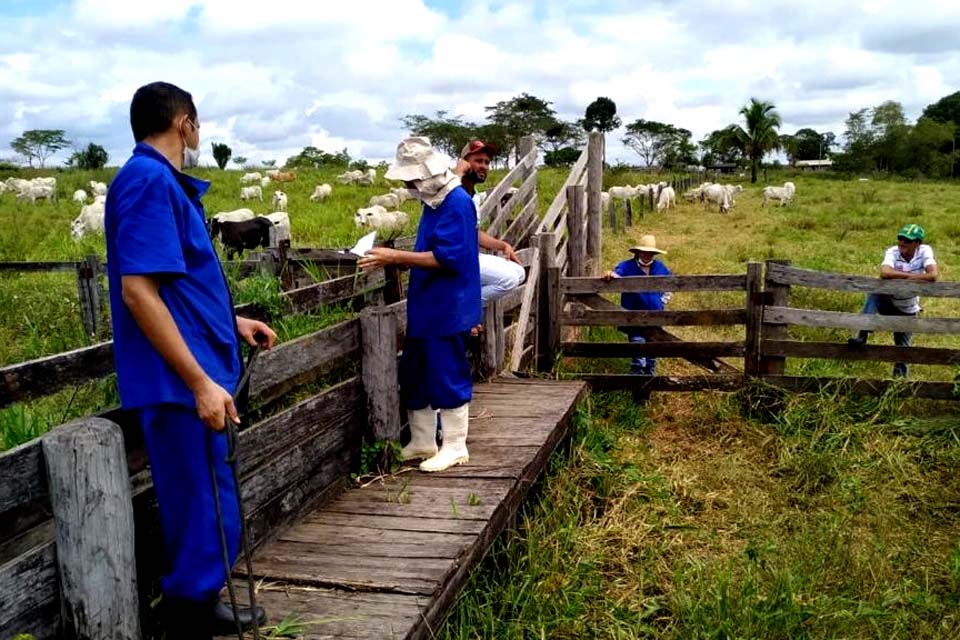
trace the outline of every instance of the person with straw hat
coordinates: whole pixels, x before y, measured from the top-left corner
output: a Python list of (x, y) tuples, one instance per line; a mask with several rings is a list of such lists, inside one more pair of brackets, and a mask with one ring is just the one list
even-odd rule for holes
[[(440, 471), (469, 461), (466, 443), (468, 431), (469, 403), (472, 397), (472, 375), (467, 353), (470, 330), (481, 322), (481, 305), (476, 206), (462, 186), (459, 177), (450, 170), (450, 158), (434, 150), (426, 137), (408, 137), (398, 144), (396, 162), (387, 169), (385, 179), (403, 181), (413, 197), (424, 204), (413, 252), (380, 247), (372, 249), (358, 263), (365, 271), (393, 264), (410, 268), (407, 302), (407, 328), (400, 365), (401, 399), (408, 413), (412, 441), (401, 450), (403, 460), (423, 459), (419, 469), (426, 472)], [(443, 441), (439, 451), (436, 443), (438, 411), (443, 434)]]
[[(880, 269), (880, 278), (918, 281), (923, 282), (935, 282), (939, 276), (938, 267), (931, 247), (923, 242), (926, 233), (920, 225), (911, 223), (903, 226), (898, 232), (896, 245), (889, 247), (886, 251)], [(919, 296), (901, 296), (870, 293), (861, 313), (899, 316), (916, 317), (921, 310)], [(861, 330), (855, 337), (851, 337), (848, 341), (849, 347), (860, 348), (865, 346), (871, 331)], [(895, 346), (910, 346), (912, 339), (912, 332), (893, 332)], [(906, 377), (908, 373), (908, 364), (899, 362), (894, 364), (893, 377)]]
[[(609, 280), (621, 277), (656, 276), (667, 276), (673, 274), (657, 257), (667, 252), (657, 247), (656, 238), (652, 235), (645, 235), (640, 238), (638, 245), (631, 248), (632, 258), (622, 261), (612, 270), (605, 273), (602, 279)], [(621, 307), (630, 310), (663, 311), (671, 296), (670, 292), (623, 292), (621, 296)], [(630, 373), (636, 375), (656, 375), (656, 358), (636, 356), (632, 358)], [(646, 331), (640, 327), (624, 327), (620, 329), (626, 333), (631, 343), (646, 343)]]

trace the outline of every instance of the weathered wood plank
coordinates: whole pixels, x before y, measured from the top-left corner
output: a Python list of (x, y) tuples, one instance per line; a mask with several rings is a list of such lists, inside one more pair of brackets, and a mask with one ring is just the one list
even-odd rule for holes
[(744, 342), (657, 342), (640, 343), (618, 342), (562, 342), (561, 347), (564, 357), (607, 358), (621, 358), (638, 356), (653, 357), (707, 357), (711, 358), (724, 357), (743, 357), (745, 350)]
[(571, 169), (569, 175), (545, 213), (539, 228), (539, 232), (549, 232), (557, 228), (557, 221), (561, 213), (566, 207), (566, 188), (570, 186), (578, 183), (579, 179), (587, 164), (588, 154), (588, 150), (584, 149), (577, 161)]
[(751, 261), (747, 265), (746, 288), (746, 305), (747, 311), (744, 360), (744, 373), (749, 376), (755, 376), (759, 374), (760, 366), (760, 341), (762, 332), (763, 299), (762, 284), (762, 266), (759, 262)]
[(654, 326), (703, 326), (744, 324), (746, 320), (746, 309), (722, 309), (667, 311), (645, 311), (580, 309), (573, 307), (561, 315), (561, 323), (565, 325), (580, 326), (588, 325), (645, 327)]
[(853, 348), (844, 343), (788, 341), (776, 340), (762, 340), (761, 345), (761, 354), (784, 357), (816, 358), (850, 360), (898, 362), (938, 365), (953, 365), (960, 364), (960, 349), (914, 347), (902, 347), (887, 345), (866, 345), (862, 347)]
[(673, 292), (686, 291), (744, 291), (746, 287), (746, 275), (679, 275), (677, 276), (643, 276), (616, 278), (606, 281), (600, 278), (576, 277), (565, 277), (561, 282), (561, 289), (565, 295), (576, 295), (602, 293), (654, 291), (652, 292), (669, 291)]
[(0, 455), (0, 515), (13, 509), (46, 498), (47, 492), (43, 454), (40, 442), (35, 440), (16, 447)]
[(280, 345), (259, 355), (257, 364), (250, 376), (250, 394), (261, 403), (268, 403), (282, 396), (296, 386), (329, 373), (351, 360), (356, 360), (360, 350), (360, 321), (355, 319), (344, 322)]
[(568, 212), (568, 232), (567, 259), (569, 266), (568, 272), (573, 276), (580, 277), (585, 275), (587, 259), (586, 238), (584, 227), (586, 213), (583, 206), (584, 188), (579, 185), (574, 185), (567, 188)]
[(904, 297), (911, 296), (941, 297), (960, 298), (960, 282), (940, 282), (932, 283), (901, 280), (886, 280), (875, 277), (819, 272), (771, 262), (767, 268), (767, 279), (780, 284), (828, 289), (861, 293), (877, 293)]
[(534, 247), (531, 259), (531, 265), (524, 288), (520, 311), (517, 318), (515, 334), (511, 348), (509, 362), (509, 371), (515, 371), (519, 370), (528, 327), (533, 309), (533, 305), (540, 279), (541, 264), (539, 247)]
[(589, 137), (587, 147), (584, 152), (587, 156), (588, 160), (585, 172), (587, 176), (586, 193), (587, 198), (586, 207), (587, 228), (586, 235), (586, 247), (590, 273), (596, 275), (600, 273), (601, 250), (602, 246), (601, 211), (601, 198), (604, 158), (605, 152), (603, 134), (594, 131)]
[(66, 636), (95, 640), (140, 640), (139, 609), (137, 594), (133, 509), (126, 460), (120, 427), (103, 419), (89, 418), (56, 429), (42, 438), (48, 483), (56, 528), (57, 563)]
[(12, 262), (0, 262), (0, 272), (74, 272), (78, 266), (83, 265), (83, 262), (73, 261), (53, 261), (43, 262), (16, 261)]
[(389, 530), (416, 532), (429, 532), (467, 534), (475, 534), (480, 532), (485, 525), (483, 521), (473, 520), (453, 520), (446, 518), (435, 518), (408, 516), (376, 516), (335, 512), (324, 509), (309, 514), (301, 521), (306, 524), (320, 524), (334, 527), (349, 526), (365, 528), (372, 531)]
[(698, 391), (734, 391), (743, 387), (743, 377), (738, 375), (684, 376), (642, 376), (626, 374), (587, 374), (577, 377), (588, 383), (594, 391), (630, 390), (635, 391), (689, 392)]
[(484, 202), (478, 210), (478, 219), (483, 226), (490, 218), (492, 214), (499, 206), (500, 199), (504, 196), (516, 180), (520, 178), (523, 172), (534, 164), (536, 159), (536, 148), (531, 153), (520, 159), (516, 166), (503, 177), (493, 189), (488, 192), (488, 195)]
[[(41, 633), (37, 638), (53, 638), (60, 619), (59, 602), (59, 589), (56, 562), (56, 548), (53, 541), (40, 545), (0, 566), (0, 638), (7, 638), (19, 633), (30, 633), (29, 624), (34, 621), (38, 630), (46, 629), (46, 633)], [(50, 607), (51, 603), (56, 603), (57, 607)]]
[(108, 375), (114, 371), (112, 341), (99, 344), (0, 368), (0, 407), (5, 406), (17, 401), (41, 396), (54, 392), (67, 385), (83, 382)]
[(836, 328), (852, 330), (887, 331), (922, 333), (955, 334), (960, 333), (960, 318), (921, 318), (862, 314), (775, 306), (766, 306), (764, 310), (764, 322), (770, 324), (779, 324), (823, 328)]
[(518, 244), (522, 239), (523, 232), (528, 229), (532, 220), (536, 218), (537, 204), (536, 193), (534, 190), (533, 196), (520, 213), (511, 223), (502, 235), (501, 239), (512, 245)]
[(494, 236), (498, 235), (503, 225), (509, 218), (510, 213), (518, 203), (524, 202), (527, 197), (535, 191), (537, 183), (537, 176), (534, 171), (522, 182), (518, 190), (510, 200), (505, 207), (501, 208), (497, 215), (493, 220), (488, 227), (488, 232)]
[(389, 307), (372, 307), (364, 310), (361, 317), (362, 363), (362, 378), (367, 400), (367, 412), (369, 427), (374, 439), (399, 441), (401, 424), (397, 356), (398, 349), (397, 336), (397, 314)]
[[(767, 260), (766, 265), (766, 273), (764, 285), (764, 304), (785, 307), (789, 305), (790, 287), (773, 281), (770, 277), (770, 270), (780, 266), (789, 266), (789, 261), (777, 261)], [(758, 368), (760, 375), (782, 375), (785, 370), (786, 362), (784, 358), (766, 356), (761, 356)], [(761, 334), (763, 338), (779, 340), (785, 340), (788, 336), (788, 326), (780, 324), (768, 324), (764, 316), (761, 325)]]
[(337, 278), (301, 288), (288, 291), (283, 294), (292, 312), (300, 313), (346, 300), (383, 287), (385, 283), (385, 277), (382, 269), (369, 272), (362, 272)]

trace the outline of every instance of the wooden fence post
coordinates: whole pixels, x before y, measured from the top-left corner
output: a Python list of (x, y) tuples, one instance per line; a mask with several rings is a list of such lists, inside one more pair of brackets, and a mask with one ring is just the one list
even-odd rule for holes
[[(764, 301), (766, 305), (786, 307), (789, 303), (790, 286), (772, 282), (769, 273), (769, 265), (774, 264), (790, 265), (790, 261), (774, 260), (768, 260), (766, 264), (768, 268), (764, 284)], [(759, 371), (761, 375), (784, 375), (786, 358), (778, 356), (760, 356), (759, 361)], [(771, 324), (764, 321), (762, 324), (760, 340), (770, 339), (775, 340), (785, 340), (788, 335), (788, 326), (783, 324)]]
[(625, 206), (624, 227), (633, 227), (632, 199), (628, 198), (625, 202)]
[(537, 370), (543, 372), (552, 370), (555, 348), (559, 338), (559, 330), (552, 327), (554, 317), (559, 317), (559, 313), (553, 314), (551, 307), (556, 306), (557, 302), (553, 299), (554, 293), (551, 287), (551, 280), (559, 278), (556, 250), (559, 233), (555, 232), (539, 234), (538, 238), (541, 264), (538, 292), (537, 337)]
[(284, 239), (277, 242), (277, 249), (279, 261), (279, 268), (281, 280), (281, 290), (286, 291), (293, 289), (293, 274), (289, 264), (288, 254), (290, 249), (290, 239)]
[(747, 312), (746, 323), (744, 372), (747, 377), (756, 377), (759, 372), (759, 362), (761, 331), (761, 325), (763, 313), (762, 264), (755, 261), (750, 261), (747, 266), (746, 291), (746, 308)]
[(76, 270), (78, 297), (82, 321), (86, 333), (92, 336), (98, 334), (105, 302), (102, 287), (100, 261), (98, 255), (89, 255), (82, 261), (77, 263)]
[(587, 224), (586, 247), (589, 272), (596, 275), (600, 273), (601, 252), (602, 248), (601, 211), (600, 193), (602, 189), (604, 157), (604, 141), (603, 134), (599, 132), (593, 132), (589, 134), (587, 168)]
[(504, 369), (505, 345), (504, 316), (500, 299), (487, 303), (484, 313), (484, 328), (480, 361), (481, 375), (485, 378), (491, 378)]
[[(383, 297), (384, 303), (388, 305), (396, 303), (403, 299), (403, 287), (400, 269), (394, 265), (388, 265), (384, 268), (385, 282), (383, 292)], [(384, 242), (383, 246), (390, 248), (395, 248), (395, 242), (393, 239)]]
[(568, 234), (567, 251), (567, 258), (568, 272), (570, 276), (578, 277), (586, 275), (587, 260), (586, 241), (584, 230), (583, 187), (579, 185), (572, 185), (567, 187), (566, 195), (568, 204), (567, 227)]
[(44, 436), (42, 442), (50, 498), (55, 524), (56, 545), (65, 636), (86, 640), (140, 640), (132, 497), (121, 428), (108, 420), (90, 417), (57, 428)]
[(361, 313), (362, 367), (362, 379), (367, 401), (368, 426), (374, 440), (399, 441), (401, 424), (397, 358), (398, 347), (397, 340), (397, 322), (396, 311), (386, 307), (367, 307)]

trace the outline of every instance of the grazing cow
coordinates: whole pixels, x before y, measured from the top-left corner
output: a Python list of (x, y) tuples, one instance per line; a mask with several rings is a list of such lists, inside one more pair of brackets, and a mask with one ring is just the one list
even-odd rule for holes
[(254, 212), (249, 209), (244, 208), (226, 212), (220, 212), (211, 217), (207, 222), (208, 229), (211, 238), (216, 238), (219, 234), (220, 225), (224, 222), (238, 222), (252, 220), (255, 216)]
[(82, 189), (79, 189), (74, 192), (72, 199), (73, 201), (81, 204), (85, 203), (88, 196), (86, 191)]
[(332, 189), (331, 185), (324, 183), (316, 186), (314, 192), (309, 198), (312, 201), (318, 202), (326, 199), (332, 193)]
[(388, 211), (382, 206), (376, 205), (372, 207), (358, 209), (355, 215), (355, 223), (357, 227), (367, 227), (380, 230), (400, 231), (408, 222), (408, 217), (406, 213), (401, 211)]
[(89, 184), (90, 189), (93, 196), (105, 196), (107, 191), (107, 186), (104, 182), (90, 181)]
[(241, 184), (250, 184), (259, 183), (262, 177), (259, 172), (252, 172), (244, 174), (241, 178)]
[(671, 206), (676, 206), (676, 197), (675, 190), (670, 186), (666, 186), (660, 190), (656, 207), (658, 212), (669, 208)]
[(46, 199), (52, 202), (56, 202), (56, 191), (54, 187), (47, 185), (30, 182), (16, 194), (16, 201), (30, 200), (31, 204), (35, 205), (37, 199)]
[(277, 172), (273, 177), (274, 182), (293, 182), (296, 178), (296, 171), (277, 171)]
[(252, 186), (250, 187), (241, 187), (240, 194), (240, 199), (244, 201), (256, 198), (263, 203), (262, 190), (260, 186)]
[(374, 206), (378, 205), (388, 209), (397, 209), (400, 205), (400, 199), (396, 194), (392, 193), (376, 196), (372, 196), (369, 201), (369, 206)]
[(791, 202), (795, 194), (795, 185), (791, 182), (785, 182), (782, 187), (775, 187), (771, 186), (765, 187), (762, 193), (762, 207), (770, 200), (775, 200), (779, 202), (779, 206), (783, 206)]
[(218, 229), (220, 241), (226, 250), (228, 260), (232, 260), (234, 255), (241, 253), (245, 250), (260, 247), (265, 248), (269, 246), (270, 240), (270, 231), (273, 224), (267, 217), (257, 217), (253, 219), (239, 222), (221, 222)]
[(277, 246), (280, 241), (291, 241), (290, 224), (288, 212), (282, 211), (272, 213), (261, 216), (271, 221), (273, 225), (273, 239), (270, 246)]
[(71, 228), (71, 235), (74, 241), (78, 241), (82, 239), (86, 233), (97, 233), (102, 235), (104, 231), (104, 223), (105, 205), (102, 203), (96, 203), (83, 206), (79, 215), (72, 223)]

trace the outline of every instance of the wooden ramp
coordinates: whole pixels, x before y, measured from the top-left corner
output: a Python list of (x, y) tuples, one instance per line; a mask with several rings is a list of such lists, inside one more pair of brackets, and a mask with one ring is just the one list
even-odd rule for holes
[(254, 554), (254, 572), (262, 582), (259, 601), (267, 609), (272, 624), (293, 613), (306, 622), (303, 638), (403, 639), (430, 638), (470, 574), (500, 532), (510, 524), (525, 493), (545, 467), (551, 453), (570, 430), (574, 409), (585, 393), (585, 383), (500, 379), (475, 386), (470, 421), (470, 463), (432, 476), (414, 470), (364, 488), (351, 488), (284, 531)]

